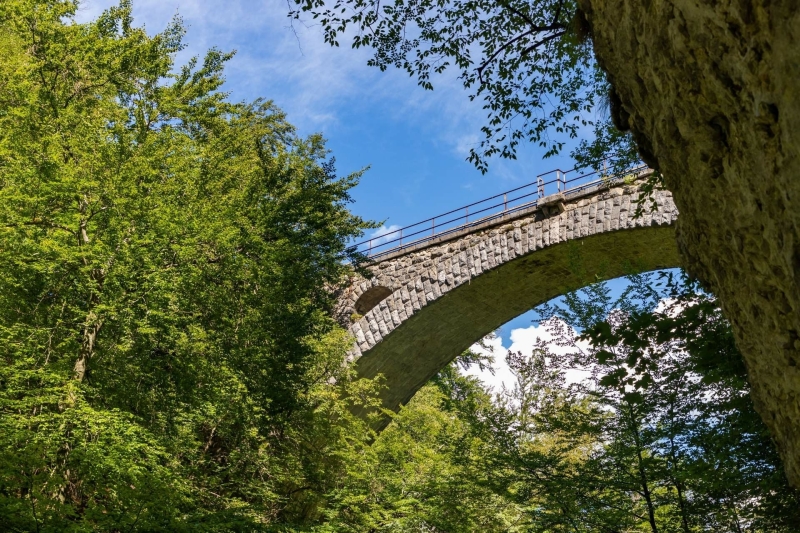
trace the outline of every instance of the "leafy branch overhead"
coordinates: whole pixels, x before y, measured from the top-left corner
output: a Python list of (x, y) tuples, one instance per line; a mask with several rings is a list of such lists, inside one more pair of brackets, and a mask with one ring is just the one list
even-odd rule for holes
[(553, 155), (564, 147), (566, 138), (578, 138), (580, 128), (594, 124), (591, 115), (603, 101), (608, 89), (602, 72), (596, 67), (577, 6), (572, 0), (543, 0), (532, 2), (513, 0), (454, 0), (446, 2), (427, 0), (402, 0), (385, 4), (379, 0), (295, 0), (296, 7), (289, 15), (297, 20), (309, 15), (322, 26), (326, 43), (338, 47), (342, 38), (350, 38), (354, 48), (370, 47), (374, 53), (368, 64), (384, 70), (391, 66), (403, 69), (426, 89), (434, 89), (432, 75), (454, 67), (470, 98), (480, 100), (488, 115), (482, 130), (483, 138), (471, 151), (469, 160), (485, 173), (488, 159), (496, 155), (513, 159), (520, 142), (534, 142), (547, 149), (547, 155)]

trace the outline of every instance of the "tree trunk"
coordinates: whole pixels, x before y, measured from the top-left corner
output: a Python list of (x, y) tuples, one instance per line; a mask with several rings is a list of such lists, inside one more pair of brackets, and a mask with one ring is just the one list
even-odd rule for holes
[[(75, 378), (79, 381), (83, 382), (89, 372), (88, 365), (94, 354), (97, 336), (102, 326), (103, 320), (97, 316), (94, 309), (99, 304), (99, 293), (102, 289), (105, 276), (105, 270), (96, 268), (91, 270), (90, 275), (93, 286), (89, 298), (89, 308), (83, 329), (81, 347), (74, 368)], [(79, 232), (78, 245), (82, 247), (88, 245), (91, 240), (88, 233), (88, 219), (86, 215), (90, 203), (85, 196), (79, 201), (79, 210), (82, 216), (79, 225)], [(89, 266), (88, 258), (84, 257), (84, 266)]]
[(88, 371), (88, 364), (94, 353), (97, 336), (102, 325), (102, 320), (99, 319), (93, 311), (89, 311), (83, 330), (82, 341), (79, 355), (74, 367), (75, 378), (79, 381), (83, 381)]
[(637, 459), (637, 469), (639, 476), (640, 487), (642, 490), (641, 494), (644, 498), (646, 503), (648, 514), (648, 518), (652, 533), (658, 533), (658, 529), (655, 517), (655, 510), (647, 476), (642, 452), (643, 448), (639, 428), (639, 421), (635, 415), (632, 405), (628, 404), (627, 409), (629, 418), (628, 421), (629, 429), (633, 438), (636, 449)]
[(775, 439), (790, 482), (800, 488), (800, 250), (800, 1), (788, 0), (579, 0), (591, 28), (596, 55), (617, 91), (639, 146), (654, 156), (679, 209), (678, 240), (687, 271), (705, 282), (720, 299), (723, 310), (732, 323), (738, 346), (745, 357), (756, 406)]

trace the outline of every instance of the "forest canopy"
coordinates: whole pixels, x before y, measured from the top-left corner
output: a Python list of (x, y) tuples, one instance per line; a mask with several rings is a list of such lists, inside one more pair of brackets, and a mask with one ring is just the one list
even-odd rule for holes
[(221, 89), (224, 65), (231, 55), (215, 49), (181, 67), (172, 62), (185, 32), (179, 18), (152, 37), (132, 22), (130, 3), (122, 2), (87, 24), (73, 21), (78, 4), (69, 0), (15, 0), (0, 2), (0, 208), (0, 451), (0, 529), (7, 531), (219, 530), (272, 522), (325, 468), (309, 462), (311, 454), (331, 455), (322, 436), (351, 419), (328, 382), (348, 380), (342, 364), (348, 339), (330, 316), (335, 288), (357, 260), (346, 244), (370, 225), (346, 209), (359, 174), (339, 178), (320, 135), (301, 139), (272, 102), (232, 103)]
[(730, 325), (721, 313), (716, 301), (683, 275), (668, 272), (630, 277), (621, 295), (606, 283), (596, 283), (537, 309), (541, 325), (553, 338), (535, 343), (528, 352), (508, 352), (503, 356), (515, 379), (503, 389), (492, 391), (475, 378), (460, 373), (458, 365), (491, 364), (492, 354), (481, 350), (465, 353), (417, 394), (367, 452), (347, 464), (349, 475), (332, 494), (327, 531), (476, 531), (556, 533), (623, 532), (657, 533), (662, 532), (791, 532), (800, 528), (800, 495), (788, 486), (776, 449), (750, 398), (743, 361), (733, 342)]

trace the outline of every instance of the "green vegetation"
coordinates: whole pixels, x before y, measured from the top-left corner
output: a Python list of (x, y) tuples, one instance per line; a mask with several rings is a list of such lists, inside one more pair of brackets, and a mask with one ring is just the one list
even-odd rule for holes
[[(377, 383), (355, 381), (343, 358), (351, 340), (331, 317), (337, 287), (362, 260), (346, 248), (347, 241), (373, 225), (350, 214), (346, 207), (359, 174), (338, 179), (321, 137), (300, 138), (270, 102), (231, 103), (219, 89), (227, 54), (212, 49), (203, 60), (175, 69), (172, 60), (184, 32), (179, 20), (154, 37), (133, 25), (126, 1), (87, 25), (72, 22), (77, 5), (71, 0), (6, 0), (0, 4), (0, 340), (0, 530), (13, 532), (254, 531), (629, 531), (796, 531), (800, 525), (798, 496), (788, 489), (773, 448), (749, 398), (744, 367), (715, 301), (686, 280), (634, 278), (629, 292), (614, 300), (603, 285), (594, 285), (543, 311), (565, 349), (551, 354), (547, 345), (506, 357), (517, 378), (516, 388), (496, 398), (452, 364), (423, 389), (380, 436), (351, 414), (352, 402), (373, 403)], [(588, 381), (567, 385), (565, 373), (575, 366), (590, 372)], [(491, 361), (468, 351), (458, 363), (485, 365)]]
[[(721, 316), (717, 303), (685, 278), (634, 276), (625, 294), (613, 299), (607, 286), (599, 283), (567, 296), (560, 306), (545, 306), (541, 313), (556, 342), (536, 345), (531, 354), (508, 353), (506, 359), (516, 378), (516, 386), (494, 398), (473, 378), (462, 376), (452, 364), (410, 402), (359, 461), (350, 462), (351, 472), (330, 502), (330, 531), (389, 531), (664, 532), (792, 532), (800, 527), (800, 496), (788, 487), (779, 458), (750, 399), (743, 361), (734, 346), (729, 323)], [(567, 383), (566, 374), (579, 368), (584, 374), (582, 381)], [(461, 363), (485, 362), (476, 354), (466, 353)]]
[(349, 340), (330, 317), (334, 287), (348, 270), (346, 242), (370, 225), (347, 212), (348, 193), (359, 175), (337, 179), (320, 136), (300, 139), (272, 103), (231, 104), (219, 90), (227, 54), (212, 49), (204, 59), (173, 71), (172, 55), (181, 48), (183, 29), (178, 19), (152, 38), (132, 24), (127, 2), (86, 25), (70, 22), (77, 5), (72, 1), (11, 0), (0, 3), (0, 203), (0, 455), (0, 531), (162, 531), (246, 529), (283, 519), (284, 513), (310, 513), (306, 486), (322, 487), (338, 460), (339, 431), (358, 438), (362, 422), (353, 420), (330, 381), (348, 382), (341, 363)]

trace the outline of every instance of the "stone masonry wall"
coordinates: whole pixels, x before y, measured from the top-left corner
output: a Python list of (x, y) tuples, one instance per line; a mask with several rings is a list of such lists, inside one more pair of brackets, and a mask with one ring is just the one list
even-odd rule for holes
[[(349, 326), (356, 343), (350, 355), (352, 361), (366, 355), (412, 316), (455, 289), (506, 263), (554, 245), (609, 232), (675, 224), (678, 213), (669, 193), (663, 190), (656, 193), (657, 210), (634, 220), (633, 215), (640, 192), (639, 185), (635, 183), (626, 186), (600, 187), (551, 200), (547, 205), (529, 209), (490, 227), (477, 227), (447, 238), (445, 242), (434, 242), (421, 249), (391, 255), (369, 267), (375, 275), (370, 281), (362, 278), (355, 279), (341, 301), (340, 316), (349, 318), (355, 310), (357, 299), (372, 287), (386, 287), (393, 292), (377, 305)], [(390, 388), (393, 376), (387, 376)], [(449, 356), (450, 361), (459, 353)]]

